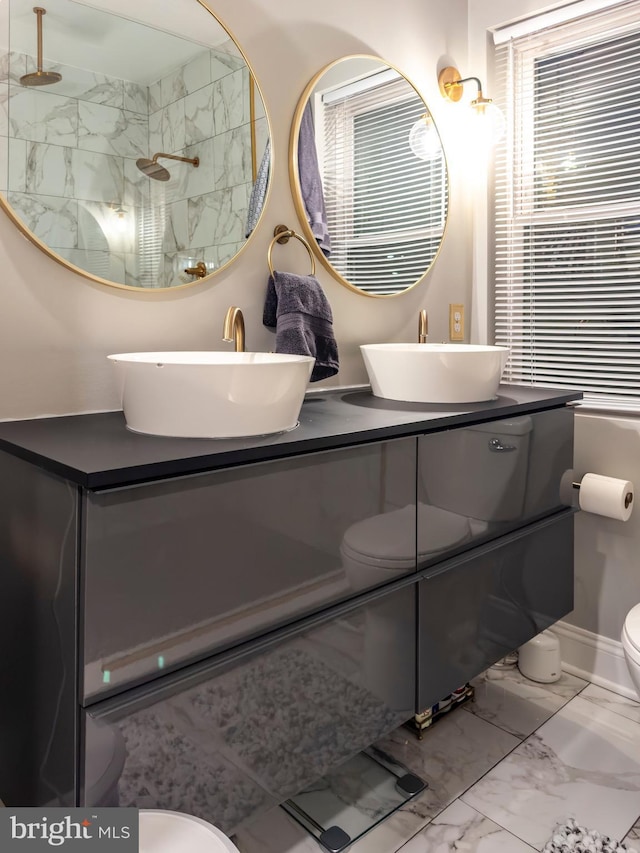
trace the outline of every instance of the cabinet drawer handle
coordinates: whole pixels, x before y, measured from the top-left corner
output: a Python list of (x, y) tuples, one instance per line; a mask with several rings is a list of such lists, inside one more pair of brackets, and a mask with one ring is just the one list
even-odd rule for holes
[(507, 445), (503, 444), (499, 438), (493, 438), (489, 440), (488, 445), (490, 451), (496, 453), (503, 453), (515, 451), (517, 448), (513, 445)]

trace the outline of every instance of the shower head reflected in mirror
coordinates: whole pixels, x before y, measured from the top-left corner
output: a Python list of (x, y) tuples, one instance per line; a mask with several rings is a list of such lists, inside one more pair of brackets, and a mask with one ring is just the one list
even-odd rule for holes
[(199, 165), (199, 157), (188, 158), (160, 152), (153, 155), (152, 159), (140, 158), (136, 161), (137, 168), (150, 178), (159, 181), (168, 181), (171, 176), (168, 170), (157, 162), (158, 158), (164, 158), (192, 164), (196, 169)]
[(42, 65), (43, 61), (42, 16), (47, 13), (43, 7), (34, 7), (33, 10), (37, 17), (37, 71), (28, 73), (20, 77), (20, 83), (25, 86), (40, 86), (49, 85), (62, 81), (62, 74), (52, 71), (43, 71)]

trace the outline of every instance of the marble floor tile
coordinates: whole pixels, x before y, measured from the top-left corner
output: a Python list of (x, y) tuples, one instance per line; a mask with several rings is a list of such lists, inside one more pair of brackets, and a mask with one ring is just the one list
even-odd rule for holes
[(435, 815), (448, 805), (518, 745), (518, 739), (480, 718), (457, 709), (427, 729), (421, 742), (412, 733), (401, 727), (382, 740), (376, 745), (430, 785), (428, 789), (419, 799), (429, 801), (431, 817)]
[(613, 692), (590, 683), (580, 696), (585, 699), (595, 704), (599, 707), (608, 709), (640, 724), (640, 703)]
[(533, 732), (586, 686), (587, 682), (575, 676), (563, 673), (559, 681), (548, 684), (537, 683), (526, 678), (515, 668), (504, 670), (488, 670), (481, 676), (472, 682), (475, 688), (475, 698), (471, 701), (464, 704), (464, 709), (523, 739)]
[[(518, 739), (481, 719), (457, 709), (428, 730), (422, 741), (402, 726), (375, 746), (430, 784), (427, 790), (407, 803), (349, 848), (349, 853), (390, 853), (398, 849), (465, 790), (519, 744)], [(238, 833), (236, 843), (242, 853), (319, 853), (317, 843), (281, 809), (276, 809)]]
[(427, 826), (402, 847), (398, 853), (453, 853), (458, 850), (467, 853), (533, 853), (533, 848), (528, 845), (459, 800), (456, 800)]
[(614, 838), (622, 838), (640, 814), (640, 725), (616, 713), (577, 696), (461, 797), (463, 801), (538, 850), (545, 844), (556, 824), (572, 816), (582, 825)]

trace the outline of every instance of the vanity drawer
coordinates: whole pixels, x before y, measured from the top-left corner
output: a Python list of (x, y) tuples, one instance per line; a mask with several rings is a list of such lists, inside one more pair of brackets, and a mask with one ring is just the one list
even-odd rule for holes
[(296, 793), (412, 716), (415, 697), (415, 585), (410, 584), (297, 634), (207, 668), (200, 665), (196, 674), (178, 679), (174, 676), (137, 689), (83, 711), (84, 735), (82, 804), (89, 806), (129, 806), (178, 810), (206, 819), (228, 833), (247, 820)]
[(393, 568), (392, 579), (415, 571), (415, 476), (416, 438), (410, 438), (237, 468), (106, 492), (85, 494), (81, 573), (84, 610), (81, 653), (84, 664), (84, 700), (163, 674), (185, 662), (196, 660), (345, 599), (390, 579), (374, 563), (358, 562), (344, 544), (357, 524), (400, 512), (407, 528), (405, 561)]
[(563, 407), (537, 413), (491, 421), (420, 437), (418, 449), (418, 569), (422, 568), (549, 515), (563, 508), (560, 492), (562, 475), (573, 466), (573, 410)]
[(433, 574), (420, 580), (418, 586), (418, 711), (426, 709), (564, 616), (573, 609), (573, 513), (567, 512), (510, 535), (500, 544), (484, 546), (469, 556), (450, 561), (443, 570), (432, 569)]

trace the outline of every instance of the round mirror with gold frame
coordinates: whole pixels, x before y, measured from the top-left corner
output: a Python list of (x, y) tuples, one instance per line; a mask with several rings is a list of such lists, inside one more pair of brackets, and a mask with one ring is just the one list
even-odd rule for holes
[(0, 32), (5, 32), (0, 77), (6, 109), (0, 127), (0, 205), (26, 236), (57, 262), (99, 283), (151, 292), (194, 284), (229, 265), (243, 248), (264, 207), (270, 172), (269, 126), (261, 94), (242, 50), (205, 2), (194, 0), (184, 4), (158, 4), (156, 0), (46, 0), (34, 9), (33, 0), (8, 0), (0, 9)]
[(399, 70), (375, 56), (354, 55), (335, 60), (314, 76), (303, 92), (297, 106), (290, 135), (289, 168), (294, 201), (303, 230), (323, 265), (344, 285), (364, 295), (386, 297), (401, 294), (422, 280), (437, 256), (445, 231), (448, 207), (448, 177), (445, 156), (435, 123), (425, 102), (411, 82)]

